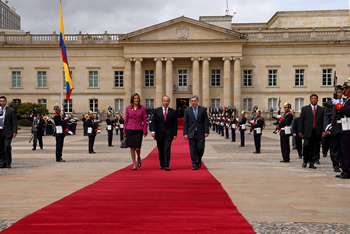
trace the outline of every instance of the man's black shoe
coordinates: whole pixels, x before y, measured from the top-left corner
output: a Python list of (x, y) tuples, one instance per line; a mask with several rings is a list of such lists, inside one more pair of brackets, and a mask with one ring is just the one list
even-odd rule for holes
[(289, 163), (291, 161), (287, 161), (282, 160), (282, 161), (279, 162), (283, 163)]
[(89, 154), (95, 154), (97, 152), (91, 151), (93, 152), (89, 152)]
[(58, 162), (65, 162), (65, 159), (64, 161), (61, 157), (61, 159), (55, 161)]
[(340, 178), (342, 176), (340, 174), (335, 176), (336, 178)]
[(303, 168), (306, 168), (307, 164), (307, 163), (304, 162), (302, 165)]
[(202, 166), (202, 162), (200, 161), (198, 161), (198, 168), (201, 168)]
[(312, 169), (316, 169), (318, 168), (313, 165), (310, 165), (309, 168)]
[(165, 168), (162, 166), (160, 166), (160, 170), (163, 170)]
[(338, 168), (340, 167), (334, 167), (334, 172), (340, 172), (342, 171)]
[(193, 167), (192, 170), (198, 170), (198, 167)]
[(239, 147), (243, 147), (245, 146), (240, 145)]
[(323, 156), (323, 157), (327, 157), (327, 154), (326, 154), (324, 155)]
[(316, 164), (320, 165), (320, 161), (318, 160), (317, 159)]
[(350, 176), (346, 176), (342, 175), (341, 174), (340, 179), (350, 179)]
[(165, 171), (171, 171), (171, 170), (168, 166), (167, 168), (166, 166)]
[(11, 165), (7, 165), (7, 168), (12, 168), (12, 166)]
[(260, 154), (260, 151), (254, 151), (256, 152), (252, 152), (255, 154)]
[(36, 150), (36, 148), (32, 148), (32, 150)]

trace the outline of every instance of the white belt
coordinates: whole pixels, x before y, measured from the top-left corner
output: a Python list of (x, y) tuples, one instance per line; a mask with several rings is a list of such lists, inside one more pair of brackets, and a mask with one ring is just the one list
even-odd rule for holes
[(337, 120), (337, 123), (340, 124), (343, 122), (341, 120)]

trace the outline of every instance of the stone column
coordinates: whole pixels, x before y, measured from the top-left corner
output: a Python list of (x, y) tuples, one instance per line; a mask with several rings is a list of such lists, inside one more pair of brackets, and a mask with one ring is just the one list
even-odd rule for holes
[[(142, 71), (141, 66), (142, 58), (136, 58), (138, 59), (134, 59), (135, 63), (135, 93), (137, 93), (141, 96), (139, 97), (143, 98), (142, 93)], [(144, 99), (140, 99), (142, 100)]]
[(200, 95), (200, 91), (199, 74), (199, 62), (198, 58), (191, 58), (191, 59), (193, 62), (192, 68), (193, 72), (192, 83), (192, 93), (193, 95), (197, 95), (199, 97), (199, 101), (202, 102)]
[(125, 92), (124, 101), (124, 111), (122, 112), (125, 112), (125, 108), (128, 104), (129, 106), (130, 98), (132, 93), (132, 89), (131, 84), (132, 84), (131, 79), (131, 60), (133, 59), (127, 59), (126, 57), (125, 62), (124, 79), (124, 88)]
[(156, 61), (156, 67), (155, 82), (156, 86), (155, 101), (155, 107), (160, 107), (161, 105), (161, 99), (163, 95), (162, 89), (163, 91), (162, 76), (162, 59), (160, 58), (155, 58), (154, 61)]
[(231, 62), (232, 58), (223, 58), (224, 62), (224, 77), (223, 88), (224, 93), (223, 97), (223, 101), (221, 104), (223, 107), (224, 109), (224, 106), (231, 106), (231, 72), (230, 67), (231, 65), (230, 60)]
[(241, 77), (241, 62), (242, 58), (235, 58), (234, 65), (234, 93), (233, 91), (234, 97), (234, 105), (238, 110), (242, 110), (243, 109), (241, 101), (241, 84), (242, 80)]
[(170, 104), (169, 106), (175, 109), (176, 109), (175, 103), (176, 103), (174, 99), (173, 101), (173, 66), (172, 62), (175, 60), (172, 58), (167, 58), (166, 61), (166, 90), (165, 95), (169, 96), (170, 98)]
[(210, 62), (211, 58), (205, 58), (203, 59), (202, 70), (202, 105), (207, 107), (209, 108), (211, 104), (210, 103), (210, 77), (209, 60)]

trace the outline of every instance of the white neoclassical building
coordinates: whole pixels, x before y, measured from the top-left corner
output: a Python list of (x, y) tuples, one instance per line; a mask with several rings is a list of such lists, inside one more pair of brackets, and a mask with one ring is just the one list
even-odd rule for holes
[[(141, 94), (142, 104), (151, 107), (159, 106), (163, 95), (171, 96), (171, 107), (178, 109), (187, 104), (190, 95), (195, 94), (199, 96), (201, 106), (234, 106), (239, 110), (251, 111), (256, 103), (262, 111), (276, 110), (279, 97), (284, 102), (289, 101), (297, 113), (303, 105), (308, 104), (310, 93), (317, 93), (323, 102), (332, 96), (335, 71), (340, 84), (350, 76), (350, 23), (348, 10), (333, 10), (329, 11), (308, 11), (278, 12), (266, 23), (232, 23), (232, 16), (202, 16), (198, 20), (185, 17), (180, 17), (126, 34), (110, 34), (106, 32), (100, 35), (84, 34), (66, 35), (67, 51), (74, 87), (70, 100), (63, 100), (68, 104), (65, 111), (80, 114), (91, 110), (95, 112), (105, 110), (111, 105), (116, 111), (123, 111), (130, 101), (130, 95), (135, 92)], [(61, 102), (61, 91), (64, 87), (62, 62), (59, 45), (59, 35), (55, 32), (50, 35), (34, 35), (27, 32), (10, 30), (0, 33), (0, 93), (7, 96), (10, 101), (43, 103), (51, 112), (54, 105)]]

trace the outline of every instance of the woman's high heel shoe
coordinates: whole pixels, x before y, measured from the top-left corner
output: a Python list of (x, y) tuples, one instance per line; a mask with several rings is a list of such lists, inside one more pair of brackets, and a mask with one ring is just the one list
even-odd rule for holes
[(138, 162), (137, 166), (140, 167), (141, 167), (141, 157), (138, 161)]
[(137, 167), (133, 167), (132, 170), (137, 170)]

